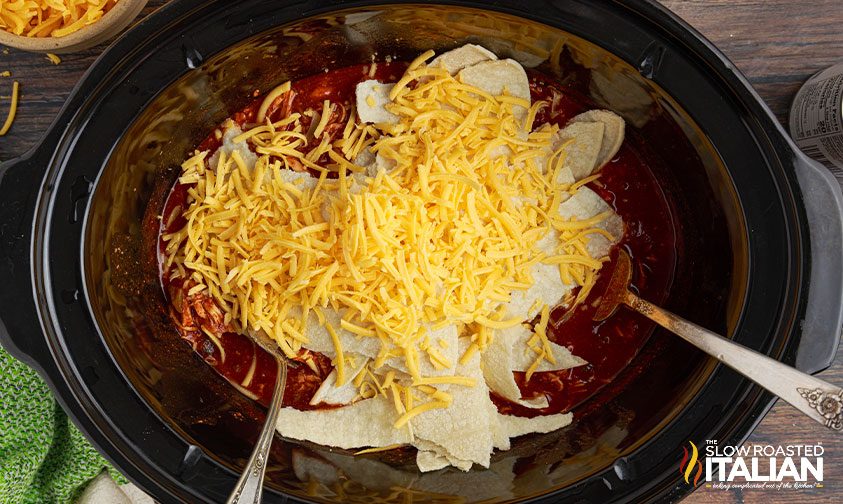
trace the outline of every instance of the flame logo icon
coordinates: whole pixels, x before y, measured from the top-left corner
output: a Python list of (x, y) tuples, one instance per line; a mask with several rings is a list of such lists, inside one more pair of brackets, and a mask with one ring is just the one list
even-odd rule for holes
[(699, 460), (699, 455), (697, 447), (693, 442), (689, 441), (691, 449), (689, 453), (688, 448), (683, 446), (683, 457), (680, 463), (680, 474), (684, 476), (684, 481), (688, 484), (696, 487), (702, 475), (702, 466)]

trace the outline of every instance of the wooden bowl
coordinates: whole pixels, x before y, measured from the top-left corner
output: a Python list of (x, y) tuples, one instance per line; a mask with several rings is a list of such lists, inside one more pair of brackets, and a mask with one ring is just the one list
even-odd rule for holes
[(149, 0), (119, 0), (112, 9), (107, 12), (97, 21), (63, 37), (28, 37), (13, 34), (4, 30), (0, 29), (0, 44), (28, 51), (60, 54), (80, 51), (96, 45), (111, 38), (121, 31), (133, 21)]

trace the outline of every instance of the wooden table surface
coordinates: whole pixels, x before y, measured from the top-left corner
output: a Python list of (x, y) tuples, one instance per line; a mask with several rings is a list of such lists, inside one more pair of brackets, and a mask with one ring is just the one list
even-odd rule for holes
[[(843, 5), (840, 0), (816, 0), (808, 2), (784, 0), (663, 0), (664, 4), (713, 41), (749, 79), (781, 121), (785, 121), (791, 99), (802, 83), (816, 71), (843, 61)], [(77, 54), (64, 56), (58, 66), (51, 65), (45, 56), (24, 53), (13, 49), (0, 52), (0, 71), (11, 70), (12, 78), (0, 78), (0, 114), (4, 117), (12, 79), (20, 80), (22, 95), (16, 121), (8, 135), (0, 138), (0, 161), (19, 156), (36, 143), (52, 121), (72, 88), (103, 47), (99, 47)], [(781, 402), (775, 406), (750, 438), (750, 442), (769, 444), (822, 444), (825, 449), (825, 486), (816, 490), (764, 491), (716, 490), (702, 487), (684, 501), (688, 503), (825, 502), (843, 502), (843, 437), (829, 433), (823, 428), (805, 420), (793, 407)], [(829, 381), (843, 385), (843, 358), (839, 353), (831, 368), (819, 376)], [(163, 0), (152, 0), (143, 13), (147, 14), (162, 4)]]

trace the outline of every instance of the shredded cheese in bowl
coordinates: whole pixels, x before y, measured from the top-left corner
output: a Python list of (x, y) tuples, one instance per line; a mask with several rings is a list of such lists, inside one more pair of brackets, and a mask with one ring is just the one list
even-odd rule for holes
[(118, 0), (16, 0), (0, 2), (0, 28), (14, 34), (29, 37), (62, 37), (77, 31), (86, 26), (95, 23), (116, 4)]

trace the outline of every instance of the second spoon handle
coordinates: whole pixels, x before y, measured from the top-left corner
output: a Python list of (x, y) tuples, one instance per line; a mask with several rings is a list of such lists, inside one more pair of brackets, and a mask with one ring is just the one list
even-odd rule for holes
[(625, 304), (742, 374), (775, 395), (786, 401), (806, 415), (829, 428), (838, 431), (843, 429), (843, 389), (793, 368), (762, 354), (720, 336), (642, 299), (627, 291)]
[(276, 427), (277, 417), (280, 410), (287, 377), (287, 363), (283, 358), (277, 357), (278, 369), (272, 398), (260, 436), (243, 472), (226, 504), (260, 504), (262, 499), (263, 483), (265, 472), (270, 450)]

